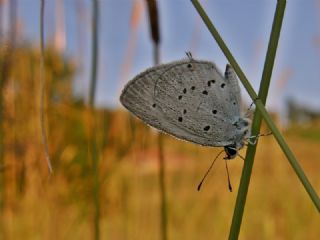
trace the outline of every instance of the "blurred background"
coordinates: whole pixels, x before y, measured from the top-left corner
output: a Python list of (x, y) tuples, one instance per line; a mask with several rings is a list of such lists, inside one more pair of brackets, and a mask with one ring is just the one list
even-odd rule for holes
[[(0, 0), (0, 235), (1, 239), (227, 239), (243, 164), (240, 158), (228, 163), (234, 192), (229, 193), (224, 161), (218, 160), (199, 193), (196, 187), (213, 159), (221, 149), (206, 148), (161, 135), (130, 115), (119, 103), (119, 95), (124, 85), (138, 73), (155, 64), (185, 58), (185, 51), (191, 51), (195, 59), (206, 59), (214, 62), (223, 71), (227, 61), (200, 18), (190, 1), (176, 0), (58, 0), (52, 1), (30, 0)], [(320, 145), (320, 72), (320, 0), (300, 1), (288, 1), (267, 103), (267, 107), (297, 158), (316, 191), (320, 193), (320, 158), (318, 150)], [(320, 232), (320, 216), (273, 137), (260, 138), (240, 235), (240, 239), (318, 239)], [(254, 87), (258, 90), (274, 14), (276, 1), (230, 0), (200, 1)], [(40, 4), (44, 2), (44, 52), (40, 52)], [(47, 147), (54, 173), (50, 174), (46, 162), (45, 148)], [(44, 83), (44, 121), (41, 121), (42, 80)], [(249, 106), (251, 101), (243, 88), (243, 105)], [(40, 123), (44, 123), (47, 136), (43, 134)], [(44, 67), (42, 73), (40, 61), (43, 57)], [(47, 138), (47, 145), (43, 146), (43, 136)], [(240, 153), (245, 156), (245, 149)]]

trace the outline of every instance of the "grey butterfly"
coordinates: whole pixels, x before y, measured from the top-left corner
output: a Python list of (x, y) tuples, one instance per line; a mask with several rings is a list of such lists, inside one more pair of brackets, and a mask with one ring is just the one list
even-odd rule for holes
[(194, 60), (189, 53), (188, 59), (173, 62), (152, 67), (141, 73), (127, 83), (122, 92), (120, 100), (124, 107), (144, 122), (164, 132), (181, 139), (205, 146), (219, 147), (223, 147), (227, 155), (225, 159), (234, 159), (238, 154), (238, 150), (242, 148), (245, 144), (245, 140), (250, 138), (250, 119), (241, 116), (240, 109), (240, 90), (235, 72), (231, 66), (227, 64), (224, 76), (222, 74), (212, 62), (201, 60)]

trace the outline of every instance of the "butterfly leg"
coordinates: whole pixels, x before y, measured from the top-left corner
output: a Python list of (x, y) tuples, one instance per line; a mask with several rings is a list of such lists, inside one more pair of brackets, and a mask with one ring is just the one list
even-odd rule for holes
[(238, 153), (237, 155), (243, 160), (245, 160), (245, 158), (243, 156)]
[(246, 118), (250, 118), (250, 117), (252, 114), (252, 107), (254, 103), (255, 102), (252, 102), (246, 111), (245, 116)]
[(252, 112), (251, 110), (253, 105), (259, 98), (257, 98), (259, 97), (255, 98), (248, 108), (246, 112), (245, 117), (249, 118)]
[(270, 133), (263, 134), (259, 134), (255, 136), (251, 136), (245, 139), (249, 144), (254, 145), (256, 144), (259, 137), (264, 136), (268, 136), (272, 134), (272, 132), (268, 132)]

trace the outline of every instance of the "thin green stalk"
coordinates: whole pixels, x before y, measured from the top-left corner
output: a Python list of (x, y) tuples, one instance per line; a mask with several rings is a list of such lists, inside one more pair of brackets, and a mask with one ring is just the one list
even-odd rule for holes
[[(158, 156), (159, 164), (159, 179), (160, 201), (161, 201), (160, 214), (161, 220), (160, 218), (161, 240), (168, 240), (168, 229), (167, 224), (168, 226), (167, 215), (167, 200), (166, 193), (165, 170), (165, 163), (163, 147), (163, 133), (159, 132), (157, 141), (159, 154)], [(149, 15), (150, 31), (151, 39), (153, 43), (153, 49), (154, 65), (158, 65), (160, 62), (160, 34), (158, 17), (158, 13), (157, 2), (154, 0), (147, 0), (148, 11)]]
[(99, 165), (99, 157), (96, 139), (96, 134), (97, 128), (95, 127), (97, 123), (96, 122), (94, 116), (94, 109), (91, 109), (92, 119), (91, 117), (93, 128), (93, 129), (91, 141), (91, 155), (93, 163), (93, 185), (94, 183), (93, 189), (94, 211), (94, 238), (95, 240), (99, 240), (100, 238), (100, 196)]
[(256, 106), (269, 128), (272, 132), (278, 143), (285, 154), (291, 165), (310, 197), (319, 212), (320, 210), (320, 200), (312, 186), (305, 175), (303, 171), (292, 152), (286, 143), (283, 137), (275, 125), (272, 119), (266, 110), (262, 101), (258, 98), (256, 93), (243, 72), (234, 58), (207, 15), (200, 4), (197, 0), (191, 0), (191, 1), (206, 25), (214, 38), (225, 55), (229, 62), (233, 67), (243, 85), (254, 102)]
[(89, 93), (89, 101), (91, 125), (91, 131), (89, 139), (91, 144), (90, 148), (90, 152), (92, 164), (93, 182), (93, 193), (94, 215), (93, 219), (94, 235), (94, 240), (100, 240), (100, 189), (99, 164), (99, 159), (97, 143), (97, 128), (95, 119), (96, 113), (94, 107), (96, 84), (97, 80), (98, 58), (98, 32), (99, 10), (99, 4), (98, 0), (92, 0), (92, 36), (92, 56), (91, 77)]
[[(163, 144), (164, 138), (164, 134), (160, 132), (158, 134), (158, 146), (159, 156), (158, 154), (159, 160), (159, 184), (160, 188), (161, 206), (161, 226), (162, 240), (167, 240), (168, 238), (168, 229), (167, 224), (168, 226), (167, 215), (167, 198), (166, 194), (167, 190), (166, 191), (165, 172), (165, 163), (163, 147), (164, 143)], [(159, 59), (159, 46), (155, 46), (154, 52), (155, 56), (155, 59)], [(159, 63), (159, 60), (155, 61)]]
[[(258, 97), (262, 102), (265, 105), (270, 83), (277, 48), (285, 9), (286, 1), (278, 1), (275, 14), (267, 52), (262, 76)], [(257, 144), (255, 144), (248, 147), (243, 169), (239, 188), (233, 217), (229, 235), (229, 239), (238, 239), (239, 234), (244, 210), (246, 199), (249, 186), (251, 174), (255, 156)], [(252, 135), (255, 136), (259, 134), (262, 118), (260, 112), (256, 111), (254, 115), (252, 127)]]
[(97, 72), (98, 52), (98, 7), (99, 5), (98, 0), (92, 0), (93, 7), (92, 10), (92, 58), (91, 73), (91, 77), (89, 93), (89, 105), (92, 106), (94, 105), (95, 97), (95, 93), (97, 77)]
[(160, 210), (161, 218), (161, 234), (162, 240), (166, 240), (168, 239), (167, 222), (167, 207), (166, 192), (165, 173), (165, 162), (163, 150), (163, 137), (164, 137), (163, 133), (159, 132), (158, 137), (158, 141), (159, 161), (159, 183), (160, 187), (161, 205), (161, 212)]
[(41, 11), (40, 18), (40, 45), (41, 49), (40, 60), (40, 119), (41, 135), (44, 148), (45, 157), (47, 162), (48, 168), (50, 173), (54, 172), (53, 171), (50, 159), (48, 144), (47, 139), (47, 134), (45, 126), (45, 112), (44, 108), (45, 88), (45, 76), (44, 55), (44, 14), (45, 0), (41, 0), (40, 13)]

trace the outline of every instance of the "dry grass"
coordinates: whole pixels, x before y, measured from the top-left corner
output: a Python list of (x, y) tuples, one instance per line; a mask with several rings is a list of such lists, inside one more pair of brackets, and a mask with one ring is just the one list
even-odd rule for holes
[[(118, 121), (109, 120), (111, 125), (107, 139), (108, 144), (101, 151), (101, 164), (100, 168), (102, 179), (101, 203), (102, 207), (101, 234), (102, 239), (160, 239), (160, 210), (157, 165), (156, 135), (141, 123), (135, 124), (135, 128), (129, 127), (122, 112), (107, 116)], [(46, 169), (32, 160), (38, 153), (33, 145), (29, 145), (28, 150), (29, 154), (25, 156), (27, 181), (24, 194), (18, 195), (12, 190), (7, 191), (8, 202), (4, 212), (5, 222), (4, 231), (7, 239), (92, 239), (92, 209), (90, 185), (90, 177), (86, 176), (84, 164), (74, 162), (81, 149), (79, 145), (65, 145), (59, 157), (60, 164), (54, 175), (48, 179), (45, 173)], [(213, 158), (220, 149), (204, 148), (166, 136), (165, 141), (166, 180), (168, 192), (168, 203), (169, 239), (225, 239), (228, 235), (236, 194), (228, 192), (226, 174), (223, 161), (218, 161), (199, 193), (196, 189), (197, 185)], [(258, 148), (256, 163), (254, 167), (241, 233), (239, 239), (317, 239), (320, 234), (320, 218), (318, 213), (272, 136), (261, 139)], [(318, 150), (319, 142), (290, 132), (287, 139), (316, 190), (320, 191), (320, 181), (319, 174), (320, 164)], [(229, 162), (232, 183), (235, 191), (237, 190), (243, 163), (241, 159)], [(133, 142), (127, 142), (132, 136)]]

